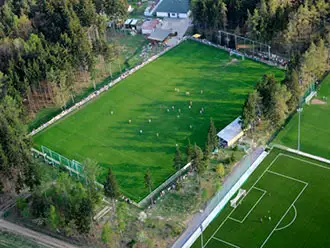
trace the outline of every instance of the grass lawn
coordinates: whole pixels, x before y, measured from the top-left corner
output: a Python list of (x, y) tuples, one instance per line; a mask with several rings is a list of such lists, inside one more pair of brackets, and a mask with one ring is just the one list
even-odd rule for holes
[[(107, 168), (111, 167), (115, 174), (120, 185), (121, 192), (135, 201), (140, 201), (149, 193), (144, 184), (144, 173), (149, 167), (153, 180), (153, 188), (157, 187), (174, 173), (172, 162), (177, 143), (183, 149), (187, 142), (187, 138), (200, 145), (204, 145), (210, 118), (214, 118), (217, 129), (221, 129), (232, 121), (240, 114), (242, 105), (248, 92), (252, 91), (255, 84), (266, 73), (274, 73), (279, 80), (285, 76), (283, 71), (250, 60), (238, 61), (232, 63), (228, 53), (193, 41), (186, 41), (150, 64), (141, 69), (89, 104), (63, 120), (58, 122), (34, 137), (33, 140), (36, 147), (43, 145), (69, 158), (82, 162), (87, 158), (95, 159), (101, 166), (99, 179), (102, 183), (105, 177)], [(203, 114), (199, 114), (201, 107), (205, 110)], [(192, 100), (192, 109), (187, 108)], [(181, 90), (176, 93), (175, 88)]]
[[(248, 192), (242, 202), (237, 208), (233, 208), (228, 204), (204, 232), (203, 239), (205, 248), (238, 247), (243, 248), (247, 247), (252, 248), (266, 247), (270, 248), (287, 247), (293, 248), (312, 247), (330, 247), (330, 240), (328, 236), (328, 225), (330, 217), (330, 211), (328, 207), (330, 200), (328, 196), (330, 175), (330, 165), (274, 148), (242, 187)], [(201, 247), (201, 239), (199, 238), (192, 247), (197, 248)]]
[[(312, 104), (303, 106), (303, 111), (301, 115), (301, 149), (302, 151), (329, 159), (330, 159), (330, 148), (329, 144), (330, 138), (330, 103), (329, 105), (330, 97), (330, 73), (324, 80), (321, 85), (318, 91), (317, 98), (321, 100), (324, 96), (328, 98), (328, 103), (321, 105)], [(282, 130), (274, 141), (276, 143), (284, 145), (292, 148), (297, 149), (298, 125), (298, 113), (293, 118), (287, 125), (284, 130)]]

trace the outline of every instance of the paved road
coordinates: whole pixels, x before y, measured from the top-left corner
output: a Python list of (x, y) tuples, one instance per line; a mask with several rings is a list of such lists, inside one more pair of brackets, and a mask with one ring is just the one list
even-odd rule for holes
[(27, 228), (20, 226), (4, 220), (0, 218), (0, 230), (3, 230), (25, 236), (42, 245), (51, 248), (77, 248), (77, 246), (72, 245), (65, 242), (41, 233), (36, 232)]

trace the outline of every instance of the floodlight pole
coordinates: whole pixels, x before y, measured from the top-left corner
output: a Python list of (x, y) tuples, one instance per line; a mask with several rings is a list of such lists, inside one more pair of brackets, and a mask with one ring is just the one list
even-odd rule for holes
[(298, 141), (297, 150), (300, 151), (300, 131), (301, 133), (300, 129), (301, 117), (301, 113), (303, 110), (303, 108), (298, 108), (297, 110), (299, 118), (298, 116)]

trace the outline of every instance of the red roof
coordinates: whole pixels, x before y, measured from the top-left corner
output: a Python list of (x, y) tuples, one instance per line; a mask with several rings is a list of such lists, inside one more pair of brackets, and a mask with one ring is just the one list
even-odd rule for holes
[(143, 29), (151, 30), (155, 28), (156, 28), (157, 24), (159, 24), (159, 20), (157, 19), (152, 19), (151, 21), (147, 21), (143, 23), (142, 28)]

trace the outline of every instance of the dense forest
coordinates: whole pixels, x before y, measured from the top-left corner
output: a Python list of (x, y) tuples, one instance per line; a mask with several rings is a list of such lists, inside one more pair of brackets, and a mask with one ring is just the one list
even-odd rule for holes
[(32, 185), (37, 179), (33, 179), (32, 167), (27, 166), (32, 163), (29, 155), (30, 141), (26, 136), (26, 129), (24, 124), (29, 113), (38, 111), (42, 107), (54, 105), (62, 108), (71, 97), (74, 101), (75, 90), (78, 86), (81, 77), (85, 77), (90, 82), (98, 59), (113, 60), (116, 56), (116, 47), (108, 45), (105, 41), (106, 20), (121, 21), (127, 16), (127, 5), (126, 1), (84, 0), (58, 0), (54, 1), (38, 0), (6, 0), (1, 3), (0, 10), (0, 124), (0, 154), (1, 176), (2, 188), (8, 190), (12, 189), (9, 181), (19, 189), (26, 185)]
[(277, 129), (282, 125), (289, 114), (297, 109), (301, 96), (310, 85), (320, 79), (329, 68), (330, 22), (330, 4), (324, 0), (289, 1), (265, 0), (256, 1), (244, 0), (221, 0), (217, 1), (209, 0), (193, 0), (192, 5), (192, 13), (195, 30), (207, 38), (217, 42), (219, 29), (225, 30), (271, 45), (274, 53), (283, 54), (290, 58), (286, 79), (282, 82), (278, 82), (270, 75), (265, 76), (257, 86), (254, 92), (249, 95), (243, 109), (243, 123), (245, 127), (251, 126), (255, 127), (262, 119), (266, 124), (263, 129), (268, 130)]

